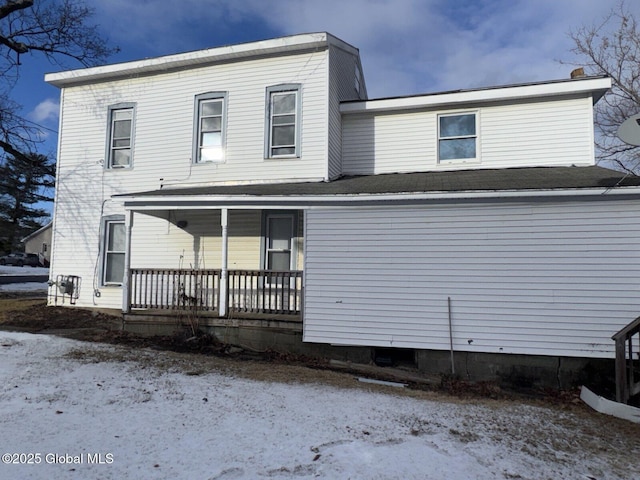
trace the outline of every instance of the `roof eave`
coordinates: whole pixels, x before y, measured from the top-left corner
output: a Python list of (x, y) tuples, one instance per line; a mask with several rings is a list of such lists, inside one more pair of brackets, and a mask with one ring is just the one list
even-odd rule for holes
[(350, 48), (357, 52), (356, 48), (325, 32), (289, 36), (254, 42), (218, 47), (195, 51), (128, 62), (46, 74), (45, 82), (61, 88), (79, 84), (99, 82), (135, 75), (161, 73), (170, 70), (184, 68), (191, 68), (219, 62), (225, 62), (260, 56), (279, 55), (301, 51), (326, 48), (330, 45), (338, 45), (342, 48)]
[(580, 79), (556, 81), (466, 90), (372, 100), (343, 102), (339, 107), (342, 114), (352, 114), (399, 110), (427, 108), (494, 101), (501, 101), (581, 94), (591, 94), (595, 104), (612, 86), (610, 77), (591, 77)]
[(459, 200), (501, 200), (514, 200), (520, 198), (588, 197), (615, 195), (640, 196), (640, 187), (604, 187), (548, 189), (496, 190), (414, 192), (398, 193), (379, 193), (316, 195), (282, 195), (278, 196), (256, 195), (186, 195), (182, 196), (172, 195), (165, 196), (137, 195), (119, 195), (112, 198), (123, 202), (126, 209), (139, 211), (156, 209), (162, 207), (180, 208), (181, 205), (190, 209), (203, 209), (226, 205), (231, 206), (263, 208), (273, 208), (295, 204), (308, 207), (341, 204), (345, 205), (405, 203)]

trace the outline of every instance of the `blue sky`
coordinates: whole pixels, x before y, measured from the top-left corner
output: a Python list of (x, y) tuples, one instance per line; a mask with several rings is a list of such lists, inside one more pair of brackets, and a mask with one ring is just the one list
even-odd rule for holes
[[(360, 49), (369, 94), (371, 98), (405, 95), (484, 86), (567, 78), (573, 67), (557, 62), (573, 60), (568, 32), (581, 26), (600, 22), (619, 1), (614, 0), (182, 0), (85, 0), (95, 11), (95, 20), (102, 31), (122, 51), (110, 59), (109, 64), (299, 33), (327, 31)], [(15, 91), (15, 99), (23, 105), (26, 116), (47, 128), (43, 153), (55, 153), (59, 90), (44, 83), (43, 74), (61, 69), (34, 54), (23, 56), (20, 82)], [(628, 8), (640, 18), (640, 1), (628, 2)]]

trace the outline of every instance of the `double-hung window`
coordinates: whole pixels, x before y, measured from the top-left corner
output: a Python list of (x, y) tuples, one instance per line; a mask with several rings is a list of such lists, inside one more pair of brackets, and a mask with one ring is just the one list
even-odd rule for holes
[(266, 229), (265, 236), (265, 270), (286, 271), (291, 270), (292, 264), (292, 258), (295, 214), (279, 214), (271, 213), (266, 216), (265, 225)]
[(438, 118), (438, 161), (443, 162), (460, 160), (461, 161), (471, 161), (479, 159), (478, 155), (477, 112), (441, 115)]
[(124, 276), (126, 233), (124, 220), (119, 219), (108, 220), (104, 220), (102, 280), (102, 285), (122, 285)]
[(107, 147), (107, 168), (111, 169), (120, 168), (130, 168), (132, 165), (133, 133), (134, 129), (134, 116), (135, 110), (133, 104), (124, 104), (116, 106), (109, 107), (108, 149)]
[[(264, 266), (265, 270), (273, 272), (286, 272), (294, 269), (295, 263), (295, 235), (297, 215), (293, 212), (270, 212), (265, 215), (263, 227), (264, 243)], [(266, 275), (266, 281), (267, 285), (281, 284), (284, 280), (280, 274)]]
[(301, 118), (300, 85), (284, 85), (267, 88), (266, 140), (266, 149), (265, 158), (295, 157), (300, 156), (300, 126)]
[(196, 96), (196, 117), (194, 121), (195, 128), (194, 137), (194, 154), (193, 152), (194, 163), (211, 162), (223, 162), (225, 158), (226, 92), (214, 92)]

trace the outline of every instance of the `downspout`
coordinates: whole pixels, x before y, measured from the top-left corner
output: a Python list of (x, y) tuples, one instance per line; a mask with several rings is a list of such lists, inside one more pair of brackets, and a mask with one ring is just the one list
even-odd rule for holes
[(130, 272), (130, 266), (131, 238), (133, 218), (133, 211), (127, 209), (125, 216), (125, 251), (124, 272), (122, 288), (122, 309), (123, 313), (130, 313), (130, 282), (131, 277)]
[(228, 273), (228, 208), (221, 208), (222, 247), (221, 271), (220, 276), (220, 284), (219, 313), (219, 317), (225, 317), (227, 312)]
[(452, 324), (451, 298), (449, 296), (447, 300), (448, 304), (448, 317), (449, 329), (450, 351), (451, 374), (455, 376), (454, 353), (453, 341)]

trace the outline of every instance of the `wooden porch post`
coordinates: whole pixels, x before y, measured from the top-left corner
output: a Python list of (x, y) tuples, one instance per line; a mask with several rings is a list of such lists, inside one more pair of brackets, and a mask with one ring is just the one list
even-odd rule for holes
[(225, 317), (227, 310), (228, 275), (228, 208), (221, 208), (221, 215), (222, 239), (222, 257), (221, 264), (220, 283), (219, 314), (220, 317)]
[(616, 401), (620, 403), (627, 403), (629, 396), (629, 389), (627, 375), (627, 364), (625, 342), (626, 338), (622, 337), (620, 338), (616, 338), (615, 343), (616, 352), (615, 363), (616, 387)]
[(133, 211), (127, 209), (125, 216), (125, 248), (124, 271), (122, 290), (122, 309), (123, 313), (129, 313), (130, 309), (130, 287), (131, 289), (130, 280), (130, 262), (131, 240), (131, 235), (133, 219)]

